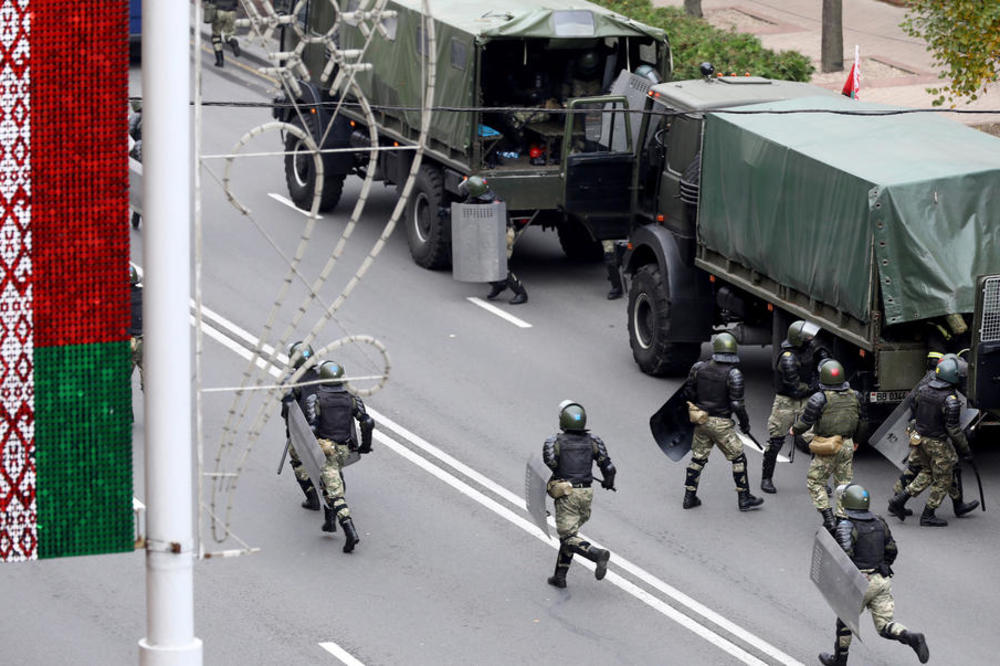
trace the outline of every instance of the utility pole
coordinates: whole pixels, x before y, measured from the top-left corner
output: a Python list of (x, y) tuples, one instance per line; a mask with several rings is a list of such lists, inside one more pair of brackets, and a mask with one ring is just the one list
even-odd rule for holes
[(843, 37), (842, 14), (842, 0), (823, 0), (822, 7), (821, 67), (822, 72), (843, 71)]
[(143, 94), (144, 248), (145, 444), (145, 480), (147, 509), (146, 584), (147, 635), (138, 642), (141, 666), (202, 666), (202, 643), (194, 634), (193, 605), (193, 567), (195, 559), (192, 498), (191, 333), (189, 323), (191, 214), (190, 41), (191, 4), (175, 0), (143, 0), (142, 69)]

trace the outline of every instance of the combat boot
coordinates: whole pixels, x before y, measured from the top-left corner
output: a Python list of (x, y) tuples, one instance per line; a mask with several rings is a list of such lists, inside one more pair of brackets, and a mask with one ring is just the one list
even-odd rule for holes
[(352, 519), (350, 516), (340, 519), (341, 528), (342, 527), (345, 534), (345, 543), (343, 547), (343, 553), (351, 553), (360, 540)]
[(615, 265), (613, 252), (604, 254), (604, 262), (606, 266), (608, 278), (611, 288), (607, 295), (607, 300), (614, 300), (622, 297), (623, 293), (621, 277)]
[(832, 534), (836, 528), (836, 522), (832, 508), (818, 509), (821, 514), (823, 519), (823, 527)]
[(573, 556), (573, 552), (565, 547), (561, 547), (559, 551), (554, 574), (546, 580), (549, 584), (559, 588), (566, 588), (566, 578)]
[(841, 650), (838, 646), (833, 654), (827, 653), (823, 653), (819, 654), (819, 661), (825, 666), (847, 666), (847, 650)]
[(508, 302), (513, 305), (518, 304), (522, 304), (528, 301), (528, 296), (525, 289), (521, 283), (513, 274), (508, 274), (508, 284), (514, 293), (514, 295)]
[(220, 68), (224, 66), (224, 56), (222, 50), (217, 50), (219, 51), (215, 51), (215, 66)]
[[(696, 507), (701, 505), (701, 501), (696, 494), (698, 485), (700, 478), (700, 469), (693, 469), (689, 466), (686, 471), (685, 489), (685, 493), (683, 501), (683, 508), (688, 509)], [(693, 458), (691, 462), (696, 462)]]
[(336, 512), (330, 508), (325, 506), (323, 507), (324, 513), (324, 523), (322, 527), (322, 531), (332, 533), (336, 532)]
[(502, 281), (490, 282), (491, 288), (490, 292), (486, 296), (487, 300), (493, 300), (497, 298), (502, 292), (506, 290), (507, 286), (506, 280), (500, 280)]
[(956, 517), (960, 517), (973, 511), (979, 507), (979, 500), (974, 500), (971, 502), (964, 502), (963, 489), (960, 470), (956, 467), (953, 472), (953, 486), (957, 491), (958, 496), (952, 499), (953, 507)]
[(764, 500), (750, 494), (749, 490), (740, 490), (738, 493), (738, 504), (739, 510), (744, 512), (755, 509), (764, 503)]
[(907, 515), (905, 505), (911, 496), (907, 492), (905, 488), (897, 493), (889, 500), (888, 507), (888, 512), (897, 517), (904, 522)]
[(776, 465), (777, 457), (783, 445), (784, 439), (782, 436), (777, 438), (771, 438), (767, 449), (763, 454), (761, 490), (766, 493), (773, 494), (777, 492), (772, 480)]
[(585, 558), (595, 563), (595, 578), (600, 581), (605, 577), (610, 556), (610, 552), (608, 550), (595, 547), (587, 542), (582, 542), (575, 548), (577, 553), (581, 554)]
[(946, 520), (935, 515), (935, 510), (926, 505), (920, 518), (920, 526), (927, 526), (942, 527), (948, 524)]
[(909, 646), (913, 649), (917, 656), (920, 663), (926, 663), (929, 659), (929, 650), (923, 633), (904, 631), (896, 637), (896, 640)]
[(309, 510), (319, 510), (320, 506), (316, 490), (311, 480), (296, 479), (304, 493), (306, 499), (301, 504), (302, 507)]
[(237, 39), (233, 37), (228, 40), (228, 43), (231, 48), (233, 52), (234, 56), (239, 57), (241, 56), (241, 49)]

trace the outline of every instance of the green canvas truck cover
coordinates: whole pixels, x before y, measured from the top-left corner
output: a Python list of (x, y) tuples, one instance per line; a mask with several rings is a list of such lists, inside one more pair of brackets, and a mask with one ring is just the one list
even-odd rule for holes
[[(449, 0), (429, 3), (434, 22), (437, 61), (434, 104), (439, 107), (475, 107), (476, 50), (491, 41), (544, 38), (559, 39), (579, 39), (615, 37), (633, 37), (667, 43), (663, 30), (647, 26), (594, 4), (580, 0), (513, 0), (492, 4), (477, 0)], [(419, 126), (422, 69), (420, 48), (421, 0), (391, 0), (386, 7), (399, 13), (396, 18), (382, 21), (388, 37), (377, 36), (370, 40), (357, 29), (342, 28), (340, 40), (343, 48), (360, 49), (368, 42), (365, 61), (373, 64), (373, 71), (356, 74), (371, 104), (414, 108), (402, 113), (411, 127)], [(460, 151), (468, 150), (472, 138), (473, 115), (467, 112), (436, 111), (431, 132), (432, 138)], [(347, 10), (355, 3), (343, 1), (340, 5)]]
[(973, 310), (975, 276), (1000, 271), (1000, 140), (938, 114), (850, 115), (842, 112), (888, 112), (896, 107), (859, 102), (842, 96), (794, 99), (745, 107), (739, 111), (826, 110), (818, 113), (764, 114), (709, 113), (704, 132), (698, 228), (699, 242), (715, 252), (864, 321), (868, 321), (877, 279), (887, 325)]

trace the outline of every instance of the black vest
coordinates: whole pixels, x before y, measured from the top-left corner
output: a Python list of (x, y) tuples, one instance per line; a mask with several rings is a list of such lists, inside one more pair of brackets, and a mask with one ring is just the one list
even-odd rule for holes
[(591, 437), (588, 433), (570, 432), (561, 432), (557, 436), (555, 445), (558, 449), (558, 464), (554, 475), (558, 478), (573, 482), (581, 482), (588, 483), (592, 482), (593, 446)]
[[(321, 384), (312, 384), (310, 385), (300, 386), (293, 389), (293, 393), (296, 399), (305, 414), (306, 399), (311, 395), (318, 393)], [(306, 370), (298, 381), (304, 383), (319, 380), (320, 377), (315, 367)]]
[(342, 387), (321, 386), (317, 393), (319, 414), (316, 425), (316, 438), (328, 439), (341, 444), (348, 443), (351, 437), (351, 420), (353, 412), (353, 400), (351, 395)]
[[(775, 363), (774, 380), (774, 387), (775, 393), (798, 399), (808, 396), (812, 392), (808, 388), (800, 393), (797, 386), (792, 384), (788, 377), (790, 366), (797, 371), (798, 381), (809, 384), (809, 372), (808, 368), (812, 358), (812, 354), (808, 347), (798, 348), (793, 347), (785, 341)], [(790, 353), (791, 357), (785, 358), (786, 352)]]
[(143, 335), (143, 323), (142, 310), (143, 300), (142, 287), (132, 284), (130, 294), (131, 318), (129, 330), (129, 335), (133, 337), (138, 337)]
[(852, 560), (859, 569), (879, 569), (884, 562), (886, 537), (884, 527), (881, 521), (876, 518), (871, 520), (861, 520), (856, 518), (851, 520), (857, 533)]
[(914, 411), (917, 432), (923, 436), (938, 438), (942, 438), (946, 436), (944, 412), (944, 403), (953, 390), (951, 387), (943, 388), (934, 388), (928, 384), (918, 388), (915, 400), (916, 404)]
[(705, 364), (698, 370), (695, 383), (697, 395), (696, 405), (713, 416), (722, 417), (730, 417), (732, 412), (729, 397), (728, 377), (731, 370), (734, 366), (730, 364), (722, 364), (712, 361)]

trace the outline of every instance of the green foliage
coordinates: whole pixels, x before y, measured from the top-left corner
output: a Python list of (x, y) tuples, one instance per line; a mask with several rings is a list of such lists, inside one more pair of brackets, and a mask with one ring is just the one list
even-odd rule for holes
[(718, 73), (750, 74), (769, 78), (796, 81), (808, 81), (814, 70), (809, 58), (795, 51), (777, 52), (764, 48), (757, 37), (732, 30), (726, 31), (713, 27), (706, 20), (686, 15), (682, 9), (671, 7), (654, 7), (650, 0), (593, 0), (598, 4), (645, 24), (664, 29), (670, 41), (674, 63), (673, 80), (700, 78), (699, 64), (706, 61), (712, 63)]
[(940, 78), (950, 79), (950, 84), (928, 91), (939, 96), (934, 102), (936, 106), (948, 101), (953, 108), (957, 99), (965, 97), (971, 102), (984, 92), (986, 85), (1000, 80), (1000, 2), (977, 0), (909, 0), (906, 18), (900, 26), (911, 35), (925, 40), (937, 64), (945, 69)]

